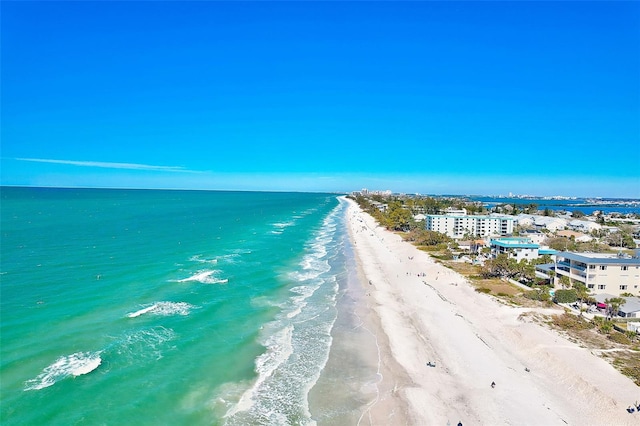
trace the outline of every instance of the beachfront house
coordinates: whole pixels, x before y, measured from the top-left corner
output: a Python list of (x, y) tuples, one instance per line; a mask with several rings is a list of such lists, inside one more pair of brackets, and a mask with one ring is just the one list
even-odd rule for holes
[(533, 243), (530, 239), (521, 237), (513, 237), (509, 238), (504, 238), (492, 239), (490, 245), (491, 253), (491, 257), (494, 258), (501, 254), (506, 254), (509, 258), (513, 258), (517, 261), (537, 259), (539, 255), (539, 244)]
[(564, 229), (568, 226), (568, 222), (566, 219), (558, 217), (537, 215), (525, 214), (518, 214), (516, 218), (518, 225), (523, 228), (533, 228), (537, 230), (547, 229), (548, 230), (554, 232), (558, 230)]
[(546, 229), (553, 232), (566, 228), (567, 224), (567, 220), (560, 218), (554, 217), (538, 216), (534, 216), (534, 227), (537, 229)]
[(640, 257), (608, 253), (586, 253), (558, 252), (556, 256), (555, 271), (555, 287), (559, 286), (559, 278), (563, 276), (568, 277), (571, 283), (578, 282), (586, 286), (590, 293), (607, 293), (618, 296), (624, 293), (629, 293), (640, 297)]
[(566, 238), (572, 240), (576, 242), (589, 242), (593, 240), (591, 236), (580, 232), (569, 230), (562, 230), (556, 232), (556, 236)]
[(619, 316), (629, 318), (640, 318), (640, 297), (625, 297), (625, 303), (619, 307), (618, 314)]
[(388, 208), (388, 204), (381, 203), (373, 200), (370, 200), (370, 204), (374, 207), (376, 208), (383, 213), (387, 211)]
[(568, 228), (577, 231), (585, 233), (590, 233), (593, 231), (602, 229), (602, 225), (599, 224), (594, 221), (583, 220), (573, 219), (568, 224)]
[(532, 242), (538, 244), (542, 244), (547, 237), (546, 234), (543, 233), (537, 230), (531, 229), (521, 230), (520, 235), (527, 238)]
[(452, 238), (459, 239), (469, 236), (481, 237), (494, 236), (509, 235), (513, 233), (514, 225), (514, 218), (512, 217), (481, 215), (449, 214), (443, 215), (426, 215), (425, 224), (425, 229), (442, 233)]
[[(617, 315), (624, 318), (640, 318), (640, 297), (622, 297), (606, 293), (602, 293), (600, 294), (594, 295), (594, 299), (599, 310), (603, 313), (608, 313), (608, 307), (607, 300), (619, 297), (625, 301), (618, 308)], [(640, 325), (640, 323), (636, 324)]]
[(481, 239), (473, 240), (459, 241), (458, 244), (458, 248), (466, 252), (475, 253), (479, 253), (482, 248), (486, 245), (485, 241)]

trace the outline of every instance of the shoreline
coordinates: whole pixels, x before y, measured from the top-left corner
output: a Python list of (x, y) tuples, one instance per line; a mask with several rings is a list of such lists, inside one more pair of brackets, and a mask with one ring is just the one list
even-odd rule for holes
[(378, 385), (379, 398), (368, 406), (360, 424), (431, 424), (577, 424), (601, 424), (603, 418), (610, 424), (639, 424), (640, 413), (628, 414), (626, 408), (640, 397), (640, 388), (606, 362), (555, 332), (537, 324), (521, 314), (532, 311), (551, 313), (557, 310), (508, 307), (488, 296), (477, 293), (463, 276), (437, 263), (426, 253), (381, 227), (352, 200), (348, 200), (347, 224), (364, 294), (361, 303), (369, 312), (364, 320), (378, 339), (382, 379)]

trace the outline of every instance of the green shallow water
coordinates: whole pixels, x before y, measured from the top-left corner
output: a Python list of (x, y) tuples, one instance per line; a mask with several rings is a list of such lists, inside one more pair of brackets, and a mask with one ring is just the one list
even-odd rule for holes
[(327, 360), (342, 287), (352, 275), (343, 222), (345, 203), (332, 194), (14, 188), (13, 188), (2, 187), (1, 329), (1, 419), (3, 425), (36, 424), (304, 424), (314, 421), (306, 400)]

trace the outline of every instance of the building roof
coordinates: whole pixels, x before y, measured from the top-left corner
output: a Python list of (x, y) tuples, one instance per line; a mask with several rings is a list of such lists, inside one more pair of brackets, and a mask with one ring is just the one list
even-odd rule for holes
[(539, 250), (539, 254), (542, 255), (548, 254), (549, 255), (554, 255), (558, 252), (556, 250), (549, 248), (540, 248)]
[(593, 296), (596, 301), (600, 303), (605, 303), (606, 298), (607, 299), (610, 299), (619, 297), (608, 293), (598, 293)]
[(621, 307), (620, 305), (619, 311), (623, 312), (626, 314), (633, 312), (639, 312), (640, 310), (640, 298), (636, 297), (625, 297), (624, 296), (625, 302)]
[(556, 232), (557, 237), (558, 236), (565, 237), (572, 237), (577, 238), (586, 236), (586, 234), (574, 231), (568, 230), (563, 230)]
[(513, 237), (511, 238), (502, 238), (491, 240), (491, 245), (499, 246), (506, 248), (528, 248), (535, 249), (539, 248), (539, 244), (532, 243), (528, 238), (521, 238)]
[(585, 263), (621, 265), (631, 265), (640, 266), (640, 257), (620, 257), (616, 254), (612, 253), (584, 253), (560, 252), (556, 256)]
[(541, 264), (535, 265), (535, 269), (538, 270), (546, 272), (553, 272), (555, 269), (555, 264), (553, 263), (550, 263), (546, 264)]
[(604, 293), (594, 295), (595, 300), (600, 303), (606, 303), (606, 299), (611, 299), (619, 297), (626, 301), (619, 307), (619, 311), (620, 311), (626, 314), (640, 311), (640, 297), (627, 297), (615, 296), (611, 294)]
[(574, 219), (569, 222), (569, 225), (575, 227), (579, 227), (591, 229), (599, 229), (603, 226), (593, 221), (583, 220)]

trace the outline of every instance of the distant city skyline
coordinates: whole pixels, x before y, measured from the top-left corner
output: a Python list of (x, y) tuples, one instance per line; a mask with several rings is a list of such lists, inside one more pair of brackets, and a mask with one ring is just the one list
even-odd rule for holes
[(640, 3), (636, 2), (4, 2), (1, 18), (2, 52), (2, 110), (0, 178), (1, 185), (128, 188), (348, 192), (366, 188), (408, 193), (497, 195), (510, 193), (549, 196), (640, 198)]

